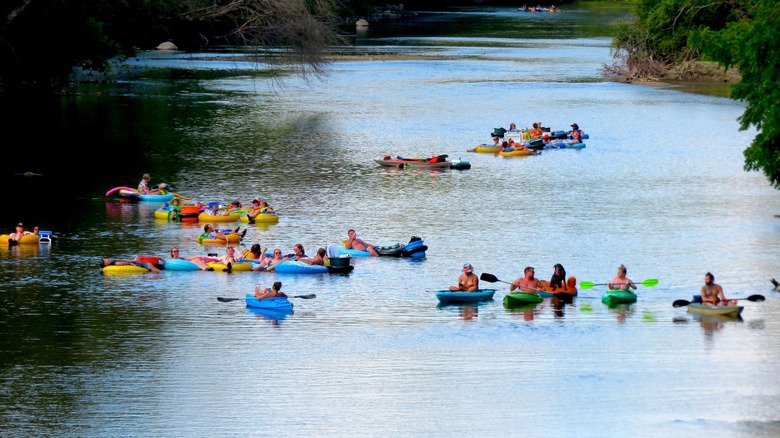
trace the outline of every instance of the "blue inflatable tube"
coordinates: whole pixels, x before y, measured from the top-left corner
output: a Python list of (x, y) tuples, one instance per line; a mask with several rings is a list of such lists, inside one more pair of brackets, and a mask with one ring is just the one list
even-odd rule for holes
[(329, 271), (327, 267), (320, 265), (310, 265), (306, 263), (298, 261), (285, 261), (276, 265), (273, 271), (282, 274), (315, 274), (328, 273)]
[(177, 271), (197, 271), (201, 269), (194, 263), (188, 260), (178, 259), (171, 259), (164, 262), (164, 269), (168, 270)]

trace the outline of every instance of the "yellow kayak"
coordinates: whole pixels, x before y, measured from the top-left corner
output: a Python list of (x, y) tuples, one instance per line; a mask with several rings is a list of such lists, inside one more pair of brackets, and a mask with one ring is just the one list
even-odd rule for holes
[(477, 146), (473, 149), (469, 151), (471, 152), (482, 153), (498, 153), (500, 149), (500, 147), (501, 146), (497, 145), (482, 144)]
[(508, 149), (504, 151), (499, 152), (499, 156), (509, 157), (520, 156), (524, 156), (535, 155), (536, 153), (533, 149), (522, 148), (520, 149), (514, 149), (510, 150)]

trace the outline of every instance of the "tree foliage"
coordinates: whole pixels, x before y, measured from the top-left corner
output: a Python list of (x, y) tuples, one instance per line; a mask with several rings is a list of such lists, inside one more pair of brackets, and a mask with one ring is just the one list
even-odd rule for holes
[(103, 73), (108, 70), (112, 59), (132, 56), (139, 48), (151, 49), (161, 42), (172, 39), (181, 48), (200, 48), (212, 45), (236, 44), (273, 49), (275, 59), (288, 63), (302, 73), (321, 73), (325, 63), (322, 49), (338, 40), (333, 24), (338, 0), (95, 0), (87, 2), (71, 2), (63, 0), (7, 0), (0, 7), (0, 94), (58, 91), (65, 85), (74, 66)]
[(780, 2), (757, 0), (753, 2), (747, 2), (740, 19), (719, 30), (708, 28), (702, 28), (692, 34), (689, 41), (691, 46), (701, 50), (702, 54), (717, 62), (725, 68), (737, 66), (742, 75), (742, 80), (731, 88), (731, 98), (744, 101), (748, 104), (740, 119), (740, 129), (745, 130), (754, 125), (759, 132), (751, 144), (745, 151), (745, 171), (761, 170), (776, 189), (780, 189), (780, 107), (777, 103), (780, 99)]

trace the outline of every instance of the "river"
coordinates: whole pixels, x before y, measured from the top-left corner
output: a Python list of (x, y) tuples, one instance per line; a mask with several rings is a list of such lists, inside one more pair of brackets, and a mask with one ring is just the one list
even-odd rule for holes
[[(354, 36), (352, 50), (366, 57), (332, 62), (324, 79), (271, 81), (239, 53), (144, 53), (121, 66), (114, 83), (62, 97), (54, 104), (29, 101), (0, 125), (5, 145), (23, 155), (8, 161), (2, 182), (17, 190), (3, 195), (2, 227), (10, 232), (18, 220), (58, 234), (55, 244), (0, 250), (0, 435), (7, 436), (656, 436), (767, 437), (780, 435), (780, 378), (775, 371), (780, 354), (780, 301), (769, 280), (780, 275), (780, 198), (761, 173), (743, 171), (743, 154), (756, 132), (738, 130), (745, 103), (673, 88), (622, 84), (600, 76), (601, 64), (610, 61), (607, 27), (625, 11), (596, 2), (570, 5), (560, 14), (527, 14), (511, 8), (462, 9), (444, 14), (422, 14), (416, 30), (388, 27)], [(183, 195), (205, 202), (265, 198), (281, 214), (279, 224), (250, 226), (244, 241), (289, 252), (298, 241), (310, 252), (345, 239), (350, 227), (370, 243), (406, 242), (419, 235), (428, 247), (425, 259), (355, 257), (350, 275), (286, 275), (269, 273), (173, 272), (120, 276), (101, 274), (99, 257), (129, 258), (139, 254), (166, 255), (173, 245), (189, 256), (225, 250), (195, 243), (203, 224), (154, 220), (155, 203), (126, 204), (104, 194), (114, 186), (136, 186), (144, 172)], [(521, 276), (524, 266), (535, 266), (538, 277), (548, 280), (557, 262), (580, 281), (606, 283), (623, 263), (633, 281), (658, 278), (657, 287), (639, 287), (637, 304), (612, 308), (600, 303), (603, 286), (582, 290), (572, 303), (557, 307), (550, 299), (531, 309), (504, 309), (505, 283), (481, 283), (497, 290), (494, 300), (475, 306), (439, 306), (434, 292), (455, 283), (464, 263), (507, 282)], [(489, 140), (494, 127), (530, 126), (535, 120), (558, 131), (576, 122), (589, 136), (583, 150), (546, 150), (537, 156), (510, 158), (465, 151)], [(766, 302), (745, 302), (741, 319), (696, 317), (671, 303), (697, 293), (708, 270), (731, 298), (763, 294)], [(314, 299), (293, 298), (294, 313), (280, 320), (249, 311), (242, 301), (222, 303), (216, 297), (237, 297), (280, 280), (289, 295), (316, 294)], [(372, 159), (384, 156), (428, 156), (440, 154), (471, 161), (469, 171), (379, 168)], [(378, 56), (377, 52), (409, 54), (398, 59)], [(53, 145), (53, 151), (41, 152), (29, 145)]]

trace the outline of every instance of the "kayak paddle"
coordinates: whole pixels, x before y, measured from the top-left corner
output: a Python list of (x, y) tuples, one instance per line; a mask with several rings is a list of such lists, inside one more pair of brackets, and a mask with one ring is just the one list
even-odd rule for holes
[[(240, 300), (245, 300), (245, 298), (235, 298), (217, 297), (217, 300), (221, 302), (228, 302)], [(309, 294), (307, 295), (298, 295), (291, 297), (293, 298), (310, 299), (316, 298), (316, 294)]]
[[(761, 302), (765, 301), (765, 297), (759, 294), (755, 294), (744, 298), (730, 298), (729, 300), (739, 301), (740, 300), (745, 300), (753, 302)], [(681, 307), (686, 306), (691, 304), (691, 301), (681, 299), (673, 301), (673, 307)]]
[[(548, 291), (539, 289), (529, 288), (539, 292), (551, 293), (555, 297), (565, 302), (571, 303), (573, 299), (573, 294), (568, 293), (564, 292), (553, 293)], [(494, 282), (499, 282), (506, 283), (511, 285), (512, 283), (498, 279), (497, 277), (492, 274), (486, 273), (482, 273), (480, 277), (481, 280), (493, 283)]]
[[(598, 285), (606, 285), (609, 283), (595, 283), (587, 281), (583, 281), (578, 285), (583, 289), (589, 289), (594, 287)], [(633, 283), (636, 284), (640, 284), (647, 287), (652, 287), (657, 285), (660, 280), (652, 278), (644, 280), (640, 283)]]

